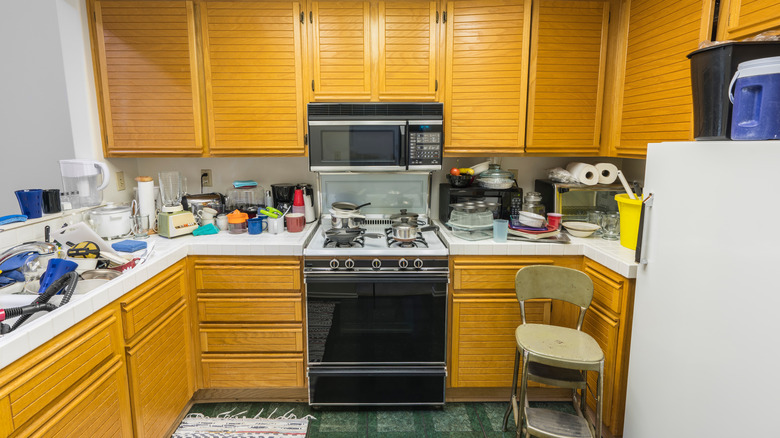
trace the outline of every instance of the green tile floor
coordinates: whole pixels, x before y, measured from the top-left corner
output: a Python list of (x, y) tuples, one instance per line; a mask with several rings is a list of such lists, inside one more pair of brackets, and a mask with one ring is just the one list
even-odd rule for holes
[[(367, 437), (400, 438), (425, 437), (429, 438), (450, 437), (455, 438), (514, 437), (515, 429), (511, 420), (508, 432), (502, 432), (501, 429), (506, 403), (448, 403), (444, 408), (395, 409), (345, 409), (333, 408), (316, 410), (304, 403), (212, 403), (194, 405), (190, 412), (213, 416), (230, 411), (234, 415), (244, 412), (241, 416), (253, 417), (262, 410), (262, 416), (275, 418), (290, 411), (299, 419), (307, 415), (313, 415), (317, 420), (310, 420), (308, 436), (314, 438), (336, 438)], [(530, 403), (535, 407), (543, 407), (574, 413), (570, 403)]]

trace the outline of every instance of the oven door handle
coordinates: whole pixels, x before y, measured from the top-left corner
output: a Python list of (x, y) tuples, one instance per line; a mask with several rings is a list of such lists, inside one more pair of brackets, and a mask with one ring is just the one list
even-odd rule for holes
[(434, 274), (425, 272), (411, 271), (406, 272), (402, 271), (396, 272), (385, 272), (351, 273), (347, 272), (305, 273), (304, 278), (304, 283), (308, 284), (313, 283), (337, 283), (335, 282), (350, 283), (369, 282), (373, 283), (388, 282), (449, 282), (448, 273), (438, 273)]
[(308, 374), (321, 375), (342, 375), (346, 374), (359, 375), (423, 375), (446, 376), (446, 369), (443, 367), (373, 367), (369, 368), (363, 367), (347, 367), (329, 368), (317, 366), (310, 366), (308, 370)]

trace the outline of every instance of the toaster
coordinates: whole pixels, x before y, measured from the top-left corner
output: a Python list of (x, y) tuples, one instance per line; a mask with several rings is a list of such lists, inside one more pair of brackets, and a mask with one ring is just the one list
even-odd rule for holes
[(625, 193), (621, 184), (598, 184), (594, 185), (559, 183), (548, 180), (535, 180), (535, 190), (541, 194), (543, 204), (547, 212), (555, 212), (563, 215), (563, 220), (586, 221), (589, 211), (619, 211), (615, 199), (616, 194)]
[(205, 194), (186, 195), (182, 197), (182, 205), (184, 209), (190, 211), (197, 216), (198, 212), (204, 207), (209, 207), (217, 210), (218, 214), (224, 213), (225, 203), (225, 199), (223, 195), (219, 193), (207, 193)]

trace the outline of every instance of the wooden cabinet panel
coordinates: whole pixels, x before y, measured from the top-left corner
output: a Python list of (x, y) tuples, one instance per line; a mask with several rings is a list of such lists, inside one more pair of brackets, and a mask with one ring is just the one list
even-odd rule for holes
[(529, 34), (530, 36), (531, 0), (493, 0), (477, 1), (466, 0), (447, 2), (448, 18), (446, 24), (446, 78), (444, 107), (445, 131), (445, 145), (444, 150), (446, 155), (493, 154), (517, 154), (523, 152), (525, 130)]
[(303, 137), (304, 131), (300, 8), (298, 2), (202, 2), (201, 9), (205, 77), (208, 107), (209, 149), (210, 155), (304, 155)]
[(632, 0), (630, 8), (624, 84), (622, 95), (621, 128), (614, 148), (617, 156), (634, 157), (645, 157), (647, 143), (670, 141), (683, 141), (692, 140), (692, 97), (689, 60), (685, 56), (696, 49), (701, 41), (708, 40), (711, 26), (709, 2), (700, 0)]
[(134, 336), (150, 326), (154, 322), (158, 321), (162, 314), (176, 304), (183, 301), (187, 290), (187, 281), (184, 261), (180, 261), (134, 291), (121, 299), (121, 305), (124, 335), (126, 340), (130, 340)]
[(528, 257), (524, 258), (507, 258), (501, 257), (497, 258), (477, 257), (458, 257), (453, 263), (453, 286), (455, 290), (492, 290), (501, 289), (515, 291), (515, 276), (520, 268), (532, 265), (551, 265), (556, 263), (553, 259)]
[[(456, 295), (452, 301), (452, 338), (451, 383), (452, 387), (507, 387), (511, 386), (516, 344), (514, 333), (521, 321), (519, 305), (515, 296), (510, 296), (491, 298), (462, 298)], [(550, 323), (550, 300), (534, 300), (526, 303), (526, 316), (529, 323)]]
[(726, 33), (719, 32), (718, 40), (739, 39), (746, 36), (775, 28), (780, 27), (780, 4), (775, 0), (725, 0), (721, 2), (721, 11), (726, 12), (720, 14), (726, 22)]
[(378, 37), (379, 41), (378, 68), (378, 80), (379, 84), (378, 97), (379, 101), (433, 101), (436, 97), (437, 85), (436, 81), (437, 55), (437, 11), (436, 2), (406, 1), (387, 0), (378, 2)]
[(103, 114), (104, 150), (106, 156), (149, 155), (201, 155), (203, 151), (199, 88), (196, 75), (197, 69), (192, 1), (118, 1), (102, 0), (94, 3), (96, 21), (95, 36), (99, 77), (99, 90)]
[(99, 438), (132, 437), (131, 421), (129, 410), (123, 406), (122, 398), (127, 396), (127, 384), (123, 364), (119, 359), (115, 359), (107, 370), (103, 371), (97, 381), (79, 391), (79, 395), (41, 428), (28, 436), (35, 437), (66, 437), (81, 436)]
[(302, 298), (269, 298), (247, 297), (223, 297), (213, 294), (199, 293), (197, 297), (199, 321), (204, 322), (264, 323), (275, 322), (283, 323), (302, 322)]
[(190, 332), (186, 314), (186, 306), (182, 304), (167, 313), (153, 330), (135, 345), (127, 349), (127, 361), (129, 370), (131, 399), (135, 418), (134, 426), (136, 437), (162, 437), (171, 427), (189, 401), (194, 391), (189, 343)]
[(273, 258), (269, 257), (262, 260), (249, 261), (242, 263), (238, 261), (225, 262), (213, 261), (196, 262), (195, 271), (196, 289), (201, 290), (208, 290), (215, 291), (220, 290), (231, 291), (248, 290), (289, 291), (300, 292), (301, 280), (300, 261), (287, 258)]
[(313, 19), (312, 32), (313, 70), (312, 99), (316, 101), (330, 100), (337, 101), (359, 100), (368, 101), (371, 97), (371, 55), (370, 6), (368, 1), (314, 1), (311, 6)]
[(304, 364), (302, 355), (274, 357), (270, 355), (220, 355), (204, 354), (202, 359), (204, 384), (206, 388), (259, 388), (282, 387), (304, 387)]
[(225, 325), (201, 325), (200, 332), (201, 348), (203, 352), (220, 353), (294, 353), (303, 351), (303, 331), (300, 325), (249, 326)]
[[(592, 305), (588, 310), (584, 318), (582, 331), (591, 335), (597, 341), (605, 356), (604, 382), (603, 391), (604, 399), (602, 405), (603, 423), (608, 426), (612, 426), (614, 418), (613, 401), (615, 381), (615, 363), (617, 355), (619, 336), (619, 325), (617, 321), (607, 316)], [(596, 373), (588, 372), (588, 384), (594, 393), (597, 387)], [(592, 409), (595, 409), (595, 401), (592, 397), (588, 397), (588, 403)]]
[(535, 3), (532, 23), (526, 144), (525, 151), (529, 153), (580, 155), (598, 155), (600, 146), (600, 132), (609, 11), (609, 3), (600, 1), (574, 1), (542, 0)]
[(611, 312), (616, 316), (620, 314), (627, 283), (625, 278), (610, 271), (602, 267), (596, 263), (586, 259), (584, 263), (583, 271), (590, 277), (594, 285), (594, 292), (593, 301)]

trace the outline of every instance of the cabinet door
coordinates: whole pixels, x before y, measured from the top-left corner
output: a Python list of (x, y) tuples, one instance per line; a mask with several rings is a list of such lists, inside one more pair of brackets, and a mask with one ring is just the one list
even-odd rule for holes
[[(613, 404), (615, 381), (615, 364), (617, 356), (619, 337), (619, 322), (603, 313), (597, 308), (591, 305), (586, 314), (582, 328), (583, 332), (590, 334), (597, 342), (601, 348), (605, 357), (602, 411), (603, 423), (613, 430), (613, 423), (615, 422)], [(588, 372), (588, 384), (594, 395), (597, 389), (596, 382), (597, 373)], [(588, 404), (595, 411), (595, 401), (594, 397), (587, 397)]]
[(529, 81), (526, 152), (533, 153), (579, 155), (595, 155), (599, 154), (601, 116), (607, 36), (609, 20), (609, 4), (601, 1), (588, 2), (574, 1), (543, 0), (535, 4), (533, 17)]
[(304, 155), (303, 137), (304, 133), (302, 86), (300, 8), (298, 2), (203, 2), (201, 12), (208, 111), (209, 151), (211, 155)]
[(129, 372), (130, 390), (135, 421), (134, 425), (136, 437), (161, 437), (170, 429), (180, 413), (189, 401), (194, 389), (192, 374), (194, 370), (190, 358), (190, 349), (189, 344), (190, 334), (185, 305), (181, 304), (162, 317), (160, 323), (149, 334), (127, 349), (127, 360)]
[(721, 10), (725, 12), (720, 14), (726, 22), (726, 30), (725, 34), (719, 33), (718, 40), (737, 39), (767, 30), (780, 26), (780, 4), (775, 0), (725, 0), (721, 2)]
[(357, 100), (368, 101), (371, 97), (371, 49), (370, 26), (370, 7), (368, 1), (314, 1), (312, 5), (312, 48), (313, 54), (312, 101), (342, 101)]
[(406, 1), (387, 0), (378, 2), (378, 30), (379, 64), (377, 69), (379, 77), (378, 100), (383, 101), (432, 101), (436, 99), (437, 83), (437, 26), (438, 14), (436, 2)]
[(463, 155), (514, 154), (523, 152), (525, 128), (526, 102), (531, 4), (531, 0), (495, 0), (475, 1), (450, 1), (447, 7), (446, 40), (445, 129), (445, 154), (451, 156)]
[(104, 136), (104, 152), (107, 157), (116, 156), (201, 155), (203, 151), (201, 116), (195, 47), (193, 8), (192, 1), (106, 1), (95, 1), (96, 34), (98, 73)]
[[(482, 298), (468, 298), (456, 295), (452, 299), (452, 334), (451, 387), (511, 387), (514, 360), (516, 348), (514, 333), (521, 320), (518, 301), (515, 296), (507, 295), (502, 297)], [(526, 304), (526, 313), (527, 321), (533, 323), (550, 323), (550, 300), (535, 300)]]
[(696, 49), (701, 41), (708, 40), (711, 26), (708, 7), (703, 11), (703, 0), (633, 0), (631, 4), (630, 12), (623, 93), (621, 126), (615, 150), (617, 156), (632, 157), (645, 157), (647, 143), (670, 141), (683, 141), (692, 140), (692, 97), (690, 74), (690, 63), (686, 55)]

